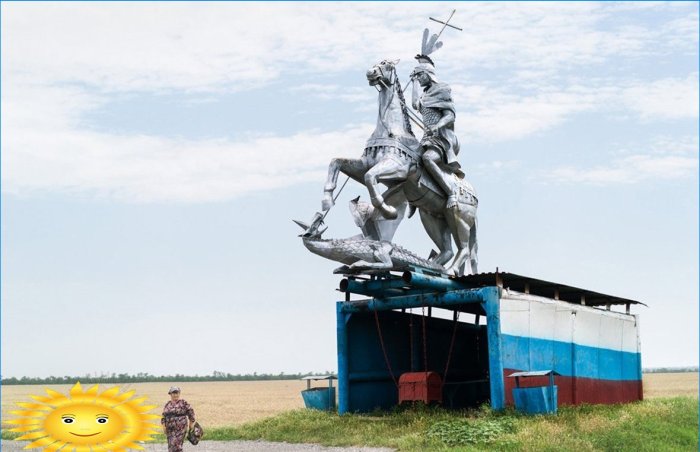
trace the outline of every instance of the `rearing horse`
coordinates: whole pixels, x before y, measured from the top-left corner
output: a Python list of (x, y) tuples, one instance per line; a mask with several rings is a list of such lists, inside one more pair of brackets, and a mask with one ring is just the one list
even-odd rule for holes
[[(370, 86), (375, 86), (379, 93), (379, 111), (376, 129), (368, 140), (362, 157), (358, 159), (334, 158), (330, 163), (322, 204), (323, 212), (333, 207), (333, 193), (337, 185), (338, 173), (342, 172), (357, 181), (366, 185), (370, 196), (373, 212), (364, 209), (369, 215), (361, 215), (355, 212), (356, 221), (370, 239), (390, 241), (403, 216), (408, 203), (419, 210), (422, 223), (426, 231), (441, 252), (432, 260), (442, 266), (455, 257), (447, 270), (448, 274), (460, 274), (465, 263), (469, 263), (470, 273), (477, 273), (476, 209), (478, 202), (473, 187), (466, 181), (452, 174), (451, 178), (458, 194), (458, 202), (456, 207), (447, 208), (445, 194), (422, 168), (420, 164), (420, 144), (412, 132), (406, 105), (396, 74), (395, 67), (398, 62), (384, 60), (367, 71), (367, 78)], [(378, 186), (381, 182), (389, 189), (380, 195)], [(459, 252), (454, 256), (451, 244), (453, 238)]]
[(390, 187), (402, 182), (407, 178), (410, 167), (418, 161), (420, 156), (419, 143), (412, 131), (408, 118), (405, 101), (400, 86), (397, 82), (396, 67), (398, 60), (392, 61), (383, 60), (367, 71), (366, 76), (370, 86), (376, 87), (379, 93), (378, 99), (379, 109), (376, 128), (366, 143), (363, 155), (360, 159), (333, 158), (329, 166), (328, 176), (324, 189), (324, 196), (321, 210), (326, 211), (333, 206), (333, 192), (337, 185), (339, 171), (365, 185), (369, 192), (372, 205), (387, 219), (401, 221), (400, 210), (405, 209), (405, 202), (394, 206), (386, 202), (377, 185), (382, 183)]

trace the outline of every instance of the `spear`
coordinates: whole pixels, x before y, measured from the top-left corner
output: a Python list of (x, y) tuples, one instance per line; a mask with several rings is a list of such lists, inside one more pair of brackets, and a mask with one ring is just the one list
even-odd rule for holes
[(457, 9), (454, 9), (447, 20), (447, 21), (444, 22), (440, 20), (436, 19), (432, 17), (429, 17), (429, 19), (439, 23), (443, 24), (443, 26), (439, 33), (438, 32), (437, 38), (439, 38), (446, 27), (450, 27), (456, 29), (460, 31), (464, 31), (462, 29), (453, 25), (449, 24), (449, 22), (455, 13)]
[[(446, 21), (442, 21), (438, 19), (432, 18), (434, 17), (429, 17), (429, 19), (438, 23), (443, 24), (443, 26), (439, 33), (430, 42), (437, 42), (437, 41), (445, 29), (448, 27), (455, 29), (459, 31), (463, 31), (463, 29), (453, 25), (449, 23), (452, 18), (456, 12), (454, 8), (450, 15)], [(405, 87), (401, 88), (401, 84), (399, 87), (403, 93), (405, 92), (411, 84), (415, 82), (415, 80), (411, 78), (407, 83)], [(422, 129), (425, 130), (424, 127), (421, 126)]]

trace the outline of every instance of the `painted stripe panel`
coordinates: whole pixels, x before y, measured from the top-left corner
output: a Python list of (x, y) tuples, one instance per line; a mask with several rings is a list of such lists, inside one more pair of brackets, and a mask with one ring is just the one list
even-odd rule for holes
[[(587, 403), (598, 404), (626, 403), (643, 399), (643, 388), (641, 380), (615, 381), (565, 376), (556, 376), (555, 383), (558, 387), (558, 405)], [(530, 378), (520, 378), (520, 387), (545, 386), (549, 384), (548, 377), (534, 377)], [(513, 405), (512, 390), (515, 386), (515, 378), (506, 378), (506, 405)], [(504, 370), (504, 377), (523, 369), (506, 368)]]
[(619, 351), (586, 346), (564, 342), (527, 337), (507, 335), (503, 334), (501, 339), (503, 367), (518, 369), (525, 371), (546, 370), (552, 369), (564, 376), (620, 381), (641, 379), (639, 364), (640, 354)]
[(510, 292), (501, 298), (501, 333), (515, 336), (532, 337), (563, 342), (574, 342), (580, 345), (634, 353), (639, 353), (637, 317), (534, 296)]

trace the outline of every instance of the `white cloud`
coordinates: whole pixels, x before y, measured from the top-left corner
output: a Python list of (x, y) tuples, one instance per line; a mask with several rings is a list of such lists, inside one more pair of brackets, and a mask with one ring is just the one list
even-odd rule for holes
[(697, 149), (698, 137), (681, 137), (675, 140), (665, 137), (660, 137), (652, 143), (650, 151), (645, 153), (637, 153), (614, 159), (606, 165), (600, 165), (590, 168), (577, 168), (570, 166), (555, 168), (539, 175), (539, 179), (563, 183), (582, 183), (596, 185), (630, 184), (653, 180), (670, 180), (687, 178), (697, 175), (698, 165)]
[[(358, 157), (372, 126), (364, 125), (331, 132), (304, 131), (285, 138), (276, 133), (238, 143), (226, 139), (199, 141), (155, 136), (100, 133), (85, 127), (85, 118), (95, 107), (108, 104), (114, 93), (168, 90), (205, 92), (208, 101), (218, 92), (240, 90), (292, 75), (309, 75), (307, 84), (290, 89), (306, 90), (316, 96), (358, 103), (374, 97), (371, 91), (315, 84), (313, 75), (355, 71), (359, 78), (370, 63), (386, 57), (401, 58), (400, 74), (408, 74), (427, 16), (439, 16), (452, 8), (453, 4), (388, 3), (2, 3), (3, 169), (4, 190), (20, 194), (57, 190), (94, 193), (131, 201), (200, 201), (226, 199), (249, 191), (322, 179), (328, 160), (342, 151)], [(436, 57), (440, 73), (453, 87), (458, 109), (458, 133), (468, 140), (499, 141), (517, 139), (555, 127), (581, 111), (634, 112), (644, 120), (697, 118), (697, 75), (646, 80), (603, 79), (580, 82), (560, 76), (622, 58), (672, 51), (696, 52), (697, 14), (692, 11), (659, 27), (613, 20), (622, 6), (592, 3), (462, 3), (454, 21), (465, 28), (464, 33), (445, 31), (445, 46)], [(589, 180), (630, 179), (626, 166), (652, 177), (683, 173), (690, 157), (629, 156), (607, 168), (560, 174)], [(499, 72), (498, 81), (469, 80), (475, 68)], [(663, 5), (624, 4), (625, 9), (667, 8)]]
[[(447, 3), (163, 3), (115, 3), (2, 3), (2, 29), (3, 73), (36, 81), (88, 83), (104, 90), (236, 90), (292, 74), (365, 70), (368, 63), (385, 57), (400, 58), (409, 66), (420, 45), (420, 30), (427, 25), (435, 31), (439, 25), (427, 20), (427, 16), (440, 16), (455, 6)], [(674, 18), (662, 26), (614, 20), (621, 6), (585, 2), (575, 3), (461, 3), (453, 21), (465, 28), (464, 32), (444, 31), (445, 46), (437, 54), (438, 65), (449, 74), (462, 77), (475, 67), (498, 68), (510, 71), (567, 72), (593, 63), (614, 62), (618, 57), (667, 51), (669, 45), (696, 48), (698, 15), (689, 4), (685, 16)], [(649, 5), (629, 4), (625, 10), (648, 9)]]
[(311, 96), (326, 100), (335, 100), (352, 103), (372, 104), (376, 102), (376, 93), (365, 88), (353, 87), (346, 87), (338, 85), (311, 83), (307, 83), (291, 88), (292, 91), (304, 92)]
[(289, 136), (264, 136), (236, 143), (225, 139), (197, 141), (142, 135), (120, 135), (94, 132), (81, 127), (79, 120), (82, 110), (99, 101), (76, 93), (71, 89), (25, 87), (3, 100), (3, 111), (13, 111), (12, 115), (3, 116), (2, 155), (3, 188), (6, 192), (27, 195), (53, 191), (87, 193), (132, 202), (164, 201), (169, 202), (195, 202), (224, 200), (254, 191), (283, 187), (303, 182), (324, 180), (327, 166), (332, 157), (359, 157), (372, 128), (371, 124), (354, 126), (344, 130), (329, 132), (309, 130)]
[(660, 136), (655, 138), (651, 145), (651, 152), (657, 154), (664, 154), (675, 155), (682, 154), (693, 155), (697, 154), (700, 147), (699, 138), (696, 134), (695, 136), (676, 137), (674, 136)]
[(698, 119), (698, 74), (694, 73), (683, 79), (667, 78), (646, 82), (638, 81), (615, 84), (608, 80), (583, 81), (556, 87), (537, 87), (528, 93), (522, 93), (515, 89), (503, 86), (481, 85), (453, 85), (453, 95), (458, 108), (458, 131), (469, 141), (499, 142), (518, 139), (553, 128), (579, 113), (597, 111), (609, 116), (631, 114), (646, 122), (664, 120)]
[(494, 3), (471, 3), (460, 5), (459, 20), (466, 26), (464, 34), (453, 34), (439, 57), (440, 62), (446, 61), (451, 78), (460, 77), (467, 78), (475, 69), (484, 68), (505, 72), (512, 71), (518, 76), (529, 77), (536, 73), (542, 82), (551, 81), (565, 74), (575, 74), (582, 69), (591, 67), (606, 70), (630, 59), (682, 51), (697, 53), (698, 18), (696, 9), (687, 7), (675, 13), (681, 17), (657, 24), (646, 23), (641, 20), (629, 19), (635, 12), (655, 9), (665, 13), (669, 8), (666, 4), (646, 5), (642, 2), (620, 4), (584, 2)]
[(608, 166), (603, 166), (587, 169), (582, 169), (571, 167), (564, 167), (558, 168), (549, 173), (548, 179), (559, 182), (572, 183), (584, 183), (596, 185), (625, 184), (636, 183), (651, 179), (663, 180), (684, 178), (696, 173), (698, 166), (698, 158), (670, 156), (662, 157), (646, 155), (637, 155), (614, 161)]
[[(368, 131), (368, 126), (344, 131), (325, 133), (302, 132), (288, 137), (268, 137), (245, 142), (234, 143), (223, 140), (201, 141), (196, 142), (143, 136), (115, 136), (82, 132), (37, 136), (22, 143), (25, 147), (4, 161), (4, 185), (7, 192), (29, 195), (52, 191), (92, 193), (99, 197), (106, 197), (131, 202), (201, 202), (225, 200), (251, 192), (288, 186), (307, 181), (324, 181), (327, 166), (332, 157), (342, 156), (344, 149), (353, 149), (356, 157), (360, 157)], [(51, 147), (53, 154), (49, 156), (39, 151), (46, 147)]]
[[(195, 90), (234, 90), (276, 79), (283, 74), (336, 71), (360, 67), (374, 54), (399, 46), (409, 36), (389, 30), (377, 9), (400, 12), (399, 6), (382, 7), (378, 5), (232, 3), (167, 3), (45, 4), (3, 5), (3, 73), (34, 80), (79, 82), (93, 85), (105, 90), (149, 90), (172, 89)], [(425, 18), (426, 7), (419, 7), (413, 21)], [(369, 51), (367, 44), (375, 41), (383, 45)], [(403, 12), (396, 17), (405, 17), (409, 13)]]
[(642, 118), (647, 120), (657, 118), (667, 119), (698, 118), (698, 100), (699, 96), (698, 83), (698, 74), (694, 73), (683, 79), (673, 79), (669, 78), (646, 83), (639, 83), (624, 89), (622, 95), (624, 103), (632, 110), (638, 113)]
[(468, 110), (464, 112), (458, 111), (457, 121), (460, 133), (466, 137), (468, 141), (505, 141), (517, 139), (546, 130), (562, 122), (575, 113), (592, 110), (600, 105), (601, 97), (599, 92), (575, 87), (559, 91), (539, 92), (528, 95), (520, 95), (509, 93), (506, 89), (481, 86), (463, 87), (465, 86), (455, 86), (454, 93), (457, 105), (464, 105)]

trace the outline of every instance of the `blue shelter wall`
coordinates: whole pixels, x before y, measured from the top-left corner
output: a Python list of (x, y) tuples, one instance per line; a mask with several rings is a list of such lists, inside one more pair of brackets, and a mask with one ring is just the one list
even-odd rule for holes
[[(454, 321), (425, 317), (427, 370), (438, 372), (446, 382), (443, 392), (443, 406), (457, 408), (475, 406), (489, 399), (488, 370), (489, 366), (488, 343), (486, 326), (458, 322), (450, 363), (446, 379), (444, 374), (454, 330)], [(342, 314), (347, 316), (339, 328), (344, 328), (346, 344), (344, 356), (339, 353), (339, 369), (347, 369), (349, 390), (348, 412), (368, 412), (378, 408), (388, 409), (398, 404), (398, 391), (383, 354), (374, 312), (364, 313)], [(422, 315), (393, 311), (377, 312), (381, 332), (386, 352), (394, 377), (397, 381), (402, 373), (425, 370), (424, 361)]]

